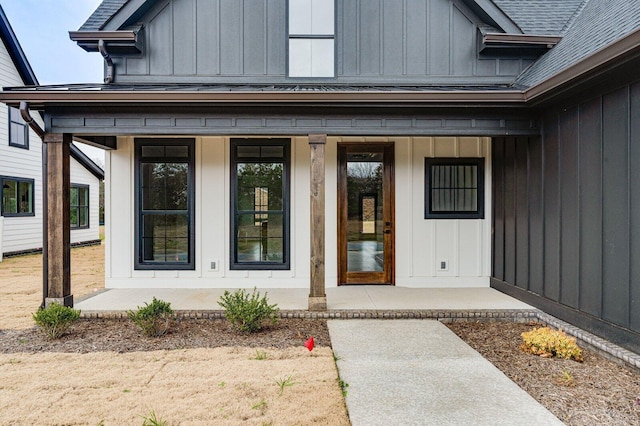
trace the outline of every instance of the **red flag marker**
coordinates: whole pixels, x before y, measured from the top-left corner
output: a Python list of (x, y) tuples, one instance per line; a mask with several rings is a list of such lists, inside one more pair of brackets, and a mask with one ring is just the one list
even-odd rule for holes
[(304, 344), (305, 347), (310, 351), (312, 351), (314, 347), (315, 344), (313, 336), (311, 336)]

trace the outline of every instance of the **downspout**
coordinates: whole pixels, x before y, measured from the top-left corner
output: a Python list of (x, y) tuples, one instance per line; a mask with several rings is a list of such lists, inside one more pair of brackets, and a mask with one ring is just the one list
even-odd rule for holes
[(45, 132), (33, 118), (30, 114), (29, 107), (29, 103), (22, 101), (19, 108), (22, 118), (37, 135), (42, 139), (44, 138)]
[(103, 39), (98, 40), (98, 49), (107, 64), (107, 70), (106, 75), (104, 79), (104, 84), (109, 84), (113, 82), (114, 74), (114, 64), (112, 59), (106, 49), (106, 47)]
[[(42, 272), (43, 276), (43, 289), (41, 307), (45, 308), (45, 300), (48, 294), (48, 255), (48, 225), (47, 221), (48, 201), (46, 194), (48, 178), (47, 177), (47, 144), (42, 142), (42, 167), (43, 207), (43, 213), (42, 217), (43, 225), (43, 235), (42, 233), (43, 243), (42, 249), (43, 255), (43, 268)], [(45, 132), (33, 118), (30, 114), (28, 102), (20, 102), (20, 112), (23, 119), (36, 134), (43, 140)]]

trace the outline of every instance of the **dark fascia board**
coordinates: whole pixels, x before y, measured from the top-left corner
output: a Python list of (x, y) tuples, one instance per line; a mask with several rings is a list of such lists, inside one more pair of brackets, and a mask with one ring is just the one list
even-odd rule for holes
[(556, 45), (562, 38), (561, 36), (545, 35), (517, 34), (497, 33), (487, 33), (482, 36), (482, 41), (484, 45), (542, 45), (550, 48)]
[(602, 48), (591, 55), (577, 62), (524, 91), (524, 94), (526, 102), (541, 101), (556, 92), (558, 88), (578, 83), (582, 79), (590, 77), (609, 65), (622, 65), (624, 62), (640, 55), (640, 28), (619, 40)]
[(381, 102), (403, 104), (470, 104), (479, 105), (501, 103), (519, 104), (524, 102), (523, 92), (519, 90), (498, 91), (492, 90), (457, 90), (445, 91), (439, 90), (411, 91), (343, 91), (319, 92), (245, 91), (240, 92), (180, 91), (162, 91), (86, 90), (82, 91), (64, 90), (13, 90), (0, 92), (0, 101), (12, 106), (27, 101), (32, 109), (41, 109), (46, 105), (65, 105), (82, 104), (86, 105), (117, 104), (129, 104), (133, 103), (150, 105), (165, 104), (221, 104), (238, 103), (249, 104), (266, 103), (285, 104), (336, 103), (373, 104)]
[(23, 50), (22, 49), (18, 40), (2, 7), (0, 5), (0, 35), (2, 38), (10, 56), (20, 75), (25, 85), (31, 86), (35, 86), (39, 84), (34, 72), (29, 63)]
[(70, 155), (97, 178), (100, 180), (104, 180), (104, 170), (96, 164), (83, 152), (79, 148), (72, 143), (70, 146)]
[(506, 33), (515, 34), (523, 34), (522, 30), (499, 8), (490, 0), (463, 0), (463, 2), (481, 18), (486, 22), (502, 30)]
[(478, 50), (481, 55), (496, 55), (500, 57), (503, 55), (510, 55), (515, 58), (522, 58), (528, 55), (533, 58), (537, 58), (555, 46), (562, 38), (558, 36), (544, 35), (517, 34), (495, 33), (489, 33), (479, 30), (479, 37)]
[(83, 49), (88, 52), (95, 52), (99, 51), (98, 46), (100, 40), (103, 40), (110, 52), (116, 52), (122, 54), (138, 54), (142, 52), (142, 46), (143, 42), (142, 37), (139, 37), (140, 29), (136, 30), (104, 31), (70, 31), (69, 36), (71, 40), (76, 42)]

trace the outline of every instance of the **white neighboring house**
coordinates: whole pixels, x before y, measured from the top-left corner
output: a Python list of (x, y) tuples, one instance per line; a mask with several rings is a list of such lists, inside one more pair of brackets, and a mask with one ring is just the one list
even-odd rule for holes
[[(18, 109), (0, 105), (0, 186), (2, 190), (0, 201), (0, 260), (4, 257), (25, 253), (40, 251), (43, 245), (42, 148), (42, 140), (23, 120)], [(77, 245), (99, 244), (99, 183), (104, 177), (104, 172), (78, 148), (72, 144), (70, 165), (71, 183), (71, 243)], [(32, 85), (39, 84), (1, 6), (0, 9), (0, 87)], [(42, 129), (44, 125), (41, 116), (34, 113), (34, 118)]]

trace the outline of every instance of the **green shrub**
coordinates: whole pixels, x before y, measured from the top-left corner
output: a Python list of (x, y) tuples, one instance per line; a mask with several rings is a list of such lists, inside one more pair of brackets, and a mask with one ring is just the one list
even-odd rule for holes
[(163, 335), (167, 332), (171, 325), (173, 311), (170, 306), (170, 302), (159, 300), (154, 297), (150, 304), (146, 303), (144, 307), (138, 306), (138, 311), (127, 310), (128, 317), (141, 329), (145, 335), (152, 337), (157, 337)]
[(525, 332), (521, 334), (524, 342), (520, 347), (525, 352), (544, 357), (556, 357), (566, 359), (573, 359), (579, 362), (583, 362), (582, 351), (578, 346), (575, 338), (567, 336), (565, 333), (559, 330), (554, 330), (547, 327), (537, 328), (529, 332)]
[(236, 290), (233, 294), (226, 290), (220, 298), (219, 304), (225, 311), (225, 317), (236, 327), (242, 332), (251, 333), (261, 330), (265, 321), (269, 321), (273, 324), (277, 323), (279, 310), (276, 304), (269, 305), (266, 292), (263, 297), (260, 297), (260, 293), (254, 288), (251, 294), (243, 289)]
[(34, 320), (39, 327), (49, 338), (54, 339), (60, 338), (67, 330), (80, 316), (81, 311), (73, 309), (74, 308), (64, 306), (58, 303), (51, 303), (48, 307), (39, 309), (35, 314), (32, 314)]

